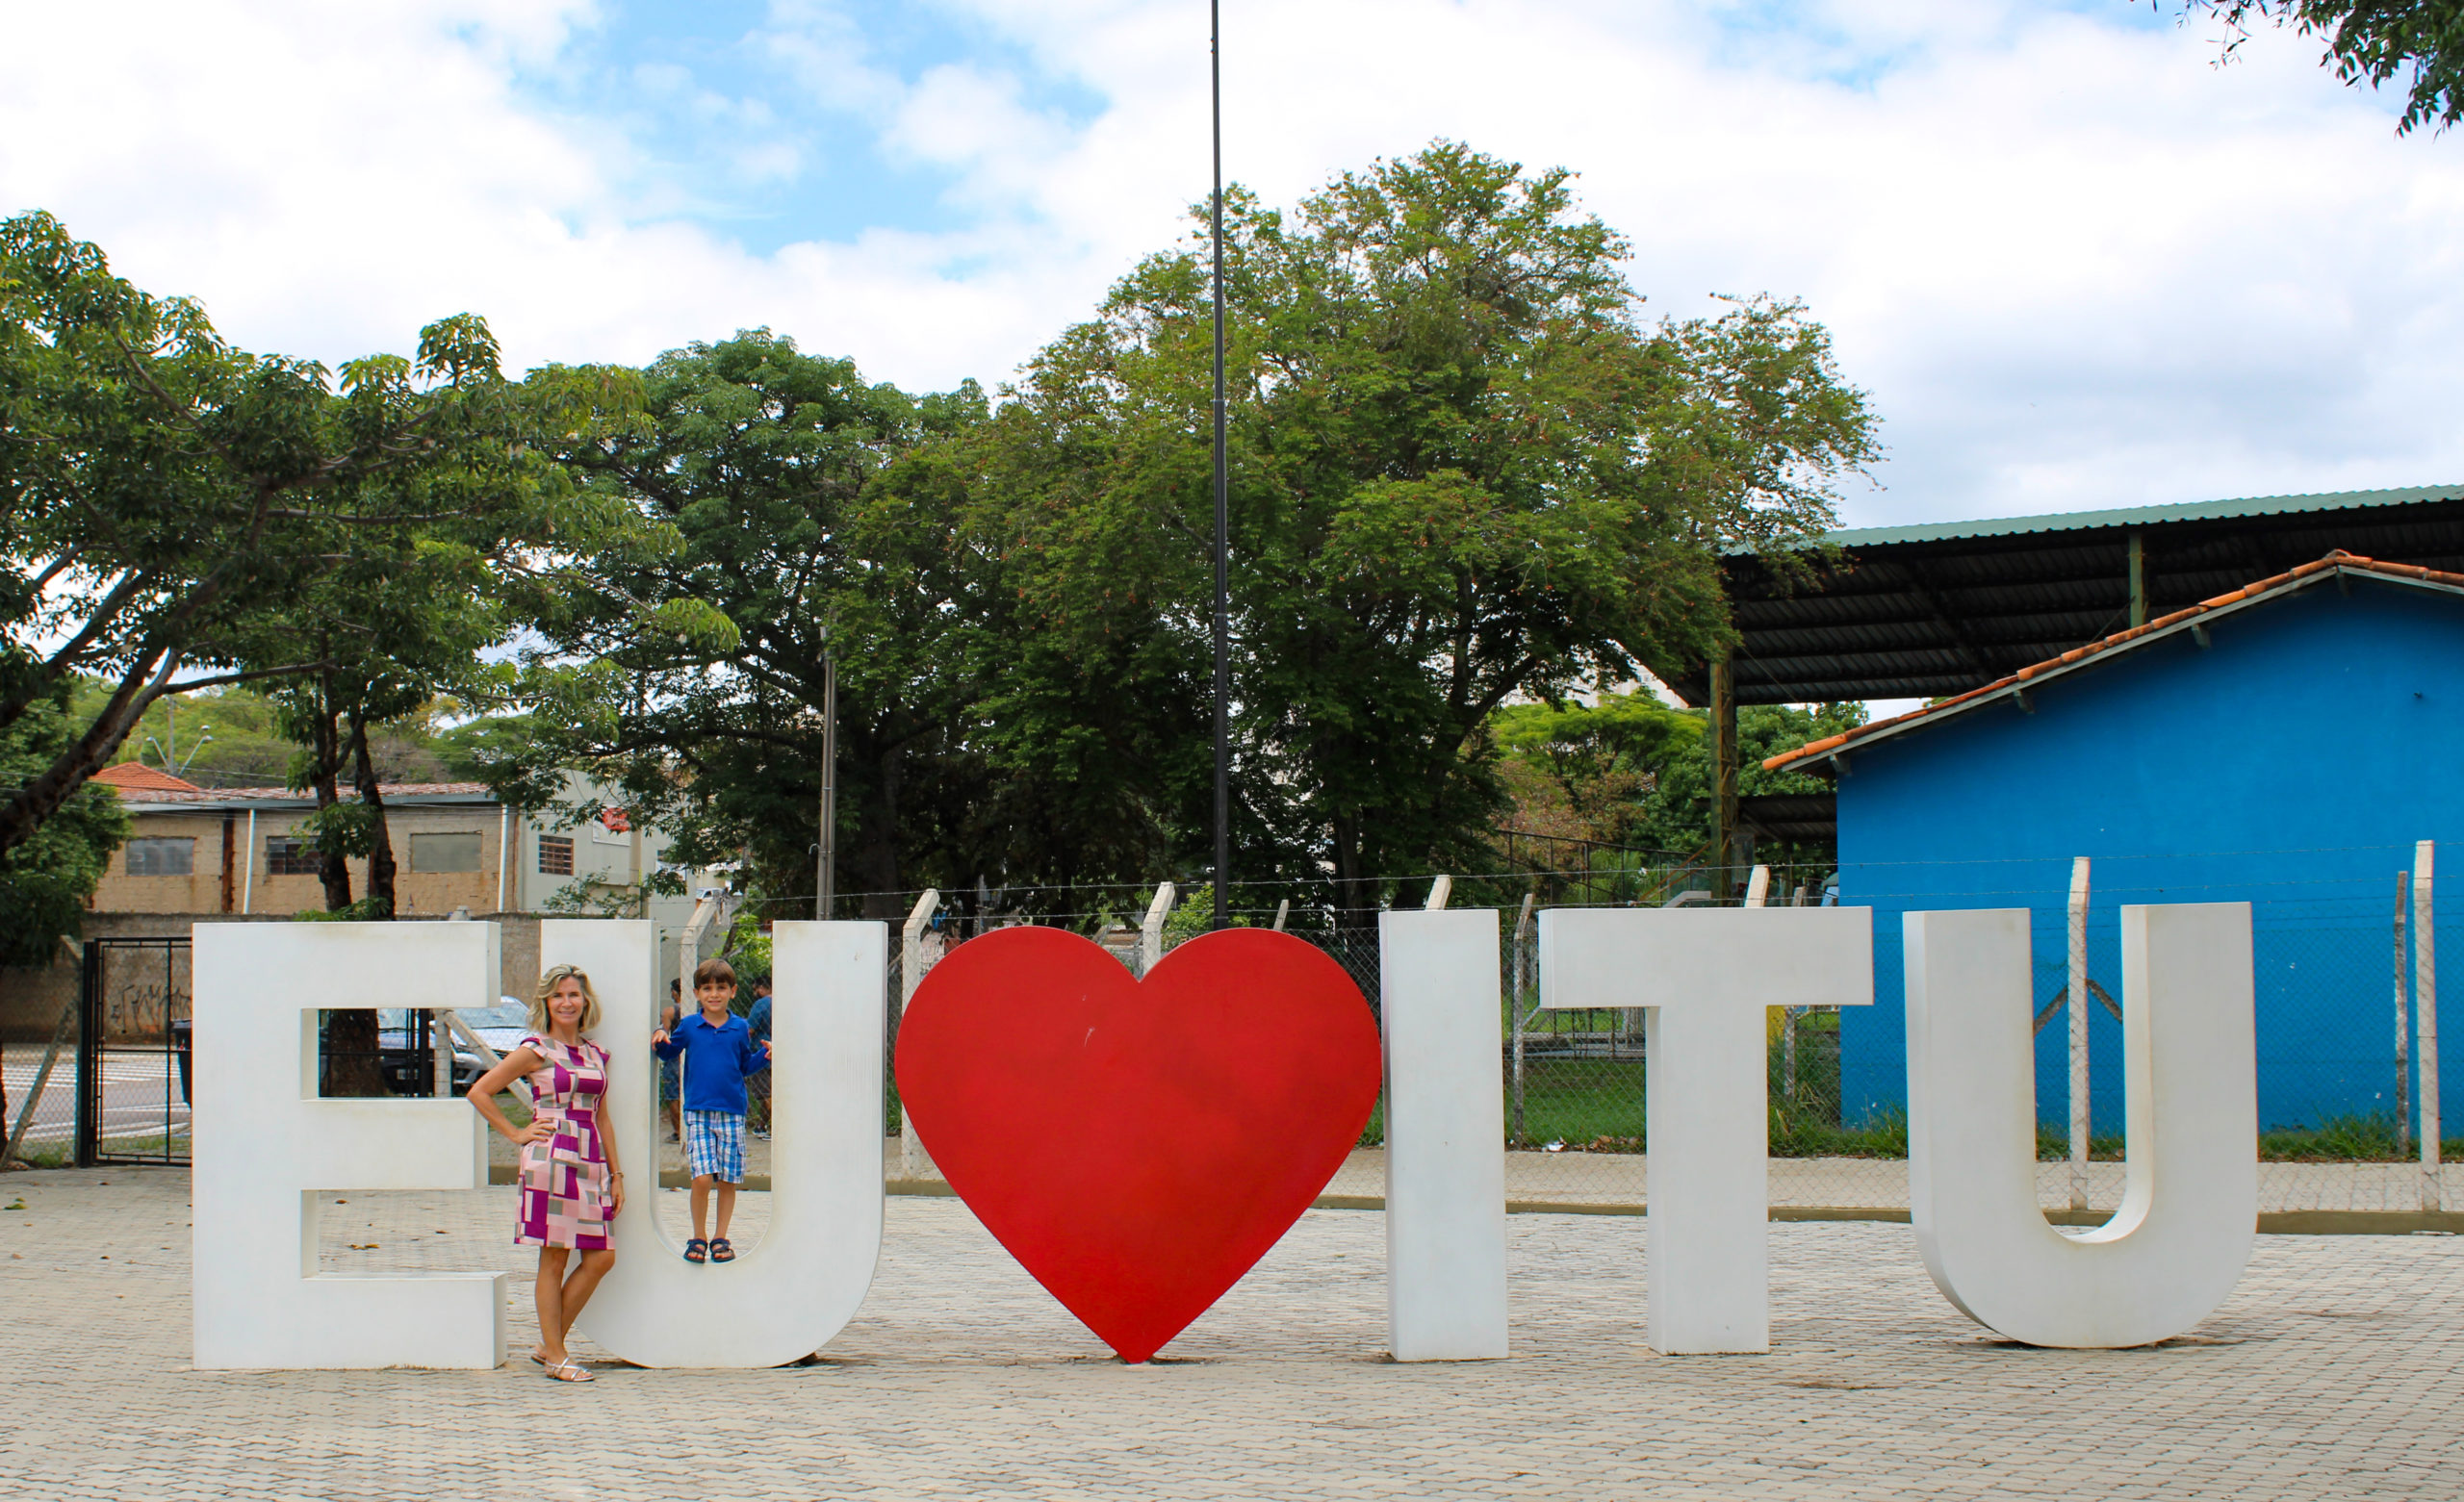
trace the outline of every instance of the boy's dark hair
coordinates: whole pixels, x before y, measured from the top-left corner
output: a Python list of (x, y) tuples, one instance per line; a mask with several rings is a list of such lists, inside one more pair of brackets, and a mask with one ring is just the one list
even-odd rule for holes
[(712, 958), (700, 962), (693, 974), (693, 982), (696, 989), (714, 980), (732, 985), (736, 980), (735, 972), (724, 959)]

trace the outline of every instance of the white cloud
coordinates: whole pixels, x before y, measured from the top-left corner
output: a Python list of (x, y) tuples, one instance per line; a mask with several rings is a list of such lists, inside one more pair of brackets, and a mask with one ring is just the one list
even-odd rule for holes
[[(1785, 33), (1721, 28), (1742, 13), (1677, 3), (1264, 0), (1233, 9), (1225, 54), (1229, 171), (1284, 203), (1342, 169), (1448, 135), (1527, 162), (1578, 167), (1587, 203), (1635, 242), (1634, 279), (1659, 311), (1697, 312), (1714, 291), (1803, 295), (1835, 330), (1848, 373), (1874, 391), (1893, 451), (1883, 495), (1851, 496), (1851, 520), (1885, 521), (2464, 478), (2464, 157), (2451, 138), (2394, 139), (2389, 112), (2317, 68), (2314, 43), (2268, 34), (2223, 69), (2198, 28), (2149, 27), (2120, 0), (2108, 13), (1997, 0), (1805, 5)], [(609, 122), (552, 117), (525, 103), (514, 70), (550, 64), (582, 5), (391, 2), (143, 7), (13, 8), (0, 25), (0, 210), (51, 207), (149, 289), (196, 293), (239, 343), (332, 359), (409, 343), (419, 322), (465, 307), (488, 314), (515, 359), (647, 359), (663, 347), (764, 322), (911, 387), (1004, 376), (1142, 253), (1175, 241), (1207, 182), (1204, 13), (1123, 0), (984, 1), (967, 25), (1009, 44), (901, 74), (829, 5), (781, 6), (763, 44), (833, 111), (877, 122), (885, 157), (942, 175), (964, 229), (931, 235), (882, 230), (757, 256), (692, 220), (645, 221), (628, 138)], [(763, 102), (658, 70), (640, 83), (695, 98), (744, 175), (790, 184), (803, 149)], [(1101, 100), (1085, 118), (1035, 102), (1059, 78)]]

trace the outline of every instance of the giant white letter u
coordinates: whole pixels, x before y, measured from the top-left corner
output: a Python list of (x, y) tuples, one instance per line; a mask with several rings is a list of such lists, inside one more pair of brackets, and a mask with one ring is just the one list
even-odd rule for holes
[(835, 1336), (864, 1299), (876, 1264), (883, 1223), (882, 1163), (886, 928), (878, 922), (780, 922), (773, 930), (776, 996), (772, 1216), (757, 1245), (731, 1264), (689, 1266), (654, 1223), (658, 1128), (647, 1046), (653, 1028), (654, 926), (639, 921), (552, 921), (542, 924), (542, 963), (577, 962), (591, 974), (606, 1009), (599, 1037), (615, 1056), (608, 1106), (634, 1198), (615, 1225), (616, 1264), (579, 1320), (579, 1329), (611, 1353), (643, 1366), (753, 1367), (778, 1365), (807, 1356)]
[(1905, 913), (1912, 1212), (1925, 1264), (1940, 1290), (1968, 1316), (2014, 1340), (2049, 1347), (2123, 1347), (2159, 1341), (2185, 1331), (2219, 1306), (2236, 1285), (2252, 1248), (2256, 1210), (2256, 1120), (2250, 911), (2246, 903), (2122, 907), (2126, 1172), (2123, 1203), (2109, 1224), (2075, 1237), (2056, 1232), (2037, 1207), (2028, 913), (2023, 909)]

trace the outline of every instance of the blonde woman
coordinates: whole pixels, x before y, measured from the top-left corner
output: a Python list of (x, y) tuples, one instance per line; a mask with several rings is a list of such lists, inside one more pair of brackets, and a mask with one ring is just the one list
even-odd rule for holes
[[(555, 1381), (589, 1382), (592, 1376), (569, 1358), (564, 1337), (614, 1260), (610, 1223), (625, 1204), (625, 1184), (603, 1115), (610, 1055), (586, 1035), (600, 1022), (601, 1006), (587, 975), (573, 965), (557, 965), (545, 972), (529, 1007), (531, 1035), (469, 1089), (468, 1098), (498, 1133), (520, 1147), (518, 1243), (541, 1248), (535, 1294), (542, 1341), (531, 1358)], [(530, 1123), (517, 1130), (496, 1102), (516, 1078), (529, 1078), (534, 1107)], [(567, 1277), (565, 1265), (573, 1253), (579, 1253), (579, 1266)]]

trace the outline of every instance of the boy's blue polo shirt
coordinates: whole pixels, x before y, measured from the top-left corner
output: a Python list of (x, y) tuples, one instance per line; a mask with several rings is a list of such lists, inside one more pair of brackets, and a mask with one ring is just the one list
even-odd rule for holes
[(732, 1014), (723, 1025), (712, 1027), (698, 1010), (683, 1017), (670, 1031), (670, 1042), (653, 1046), (662, 1059), (682, 1056), (681, 1106), (684, 1110), (711, 1110), (745, 1115), (748, 1104), (744, 1078), (770, 1067), (768, 1058), (755, 1039), (745, 1019)]

